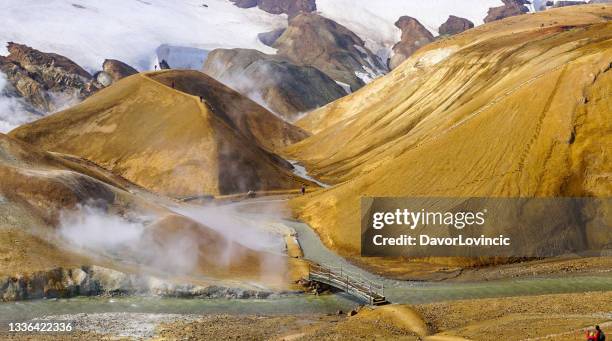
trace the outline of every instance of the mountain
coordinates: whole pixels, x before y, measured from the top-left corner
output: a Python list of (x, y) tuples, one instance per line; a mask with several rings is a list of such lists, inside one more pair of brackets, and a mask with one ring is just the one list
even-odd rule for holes
[(14, 130), (11, 135), (45, 150), (75, 155), (90, 160), (139, 185), (156, 192), (171, 196), (185, 196), (234, 193), (256, 190), (299, 188), (303, 181), (292, 174), (292, 166), (273, 152), (308, 136), (305, 132), (285, 122), (255, 103), (200, 72), (171, 70), (166, 71), (134, 75), (123, 79), (77, 105)]
[(489, 22), (503, 19), (508, 17), (525, 14), (529, 12), (529, 9), (525, 5), (525, 3), (521, 0), (503, 0), (505, 5), (501, 6), (495, 7), (490, 8), (486, 17), (485, 16), (484, 22)]
[[(18, 281), (32, 281), (31, 286), (42, 286), (30, 274), (47, 270), (51, 275), (59, 269), (78, 269), (95, 265), (110, 266), (120, 270), (137, 268), (139, 273), (150, 267), (159, 273), (172, 273), (197, 277), (203, 275), (218, 278), (249, 278), (256, 281), (262, 278), (265, 262), (278, 261), (278, 266), (284, 266), (285, 259), (245, 246), (228, 235), (172, 211), (155, 200), (164, 201), (125, 180), (87, 161), (61, 154), (46, 152), (0, 133), (0, 227), (4, 233), (0, 241), (0, 248), (7, 256), (0, 259), (0, 276), (19, 274)], [(68, 284), (54, 283), (54, 278), (40, 278), (47, 292)], [(224, 257), (231, 251), (234, 257)], [(113, 262), (118, 257), (122, 262)]]
[(108, 74), (111, 78), (113, 83), (121, 79), (129, 76), (138, 73), (138, 71), (129, 65), (120, 61), (112, 59), (107, 59), (103, 62), (102, 67), (103, 71)]
[(220, 49), (211, 51), (202, 71), (247, 96), (290, 122), (298, 118), (301, 114), (323, 106), (345, 95), (345, 90), (324, 73), (313, 67), (307, 66), (299, 66), (274, 55), (267, 55), (256, 50), (240, 49)]
[(408, 16), (401, 16), (395, 24), (402, 32), (401, 40), (393, 46), (393, 54), (389, 61), (389, 68), (393, 69), (400, 65), (404, 61), (420, 48), (434, 40), (434, 36), (416, 19)]
[(462, 17), (471, 21), (477, 26), (482, 24), (489, 8), (502, 5), (502, 0), (484, 0), (465, 2), (453, 0), (419, 1), (393, 0), (378, 1), (364, 0), (316, 0), (317, 10), (320, 15), (333, 20), (349, 29), (365, 41), (367, 47), (385, 61), (391, 56), (391, 47), (400, 40), (401, 32), (394, 24), (400, 17), (405, 15), (415, 18), (427, 28), (433, 35), (437, 35), (437, 30), (447, 19), (451, 15)]
[[(9, 54), (2, 46), (11, 41), (30, 46), (38, 50), (57, 54), (69, 59), (92, 75), (97, 75), (106, 59), (118, 60), (140, 71), (150, 71), (164, 59), (173, 68), (186, 68), (200, 70), (208, 52), (220, 48), (237, 48), (254, 49), (272, 55), (276, 51), (261, 41), (275, 41), (275, 33), (270, 40), (258, 39), (259, 34), (287, 28), (287, 15), (274, 13), (295, 13), (295, 9), (311, 10), (315, 7), (322, 16), (331, 19), (355, 33), (365, 43), (365, 47), (385, 62), (390, 56), (392, 46), (399, 41), (400, 30), (392, 24), (402, 15), (408, 15), (416, 18), (435, 35), (437, 29), (451, 14), (467, 18), (477, 25), (481, 24), (488, 8), (500, 5), (501, 0), (483, 0), (467, 5), (454, 0), (422, 1), (393, 0), (374, 2), (367, 0), (309, 0), (300, 1), (274, 0), (240, 2), (258, 4), (272, 13), (256, 8), (237, 8), (230, 0), (208, 0), (204, 3), (187, 0), (178, 0), (171, 3), (156, 1), (131, 1), (111, 0), (86, 4), (67, 0), (44, 2), (32, 0), (5, 0), (0, 16), (4, 28), (0, 33), (0, 56)], [(19, 125), (33, 120), (50, 112), (39, 112), (17, 96), (4, 74), (0, 71), (0, 131), (6, 132)], [(361, 81), (369, 81), (372, 75), (364, 73)], [(109, 79), (99, 79), (105, 83)]]
[[(442, 197), (517, 196), (592, 196), (607, 197), (612, 193), (610, 159), (604, 151), (612, 147), (611, 121), (609, 117), (612, 85), (612, 27), (609, 23), (612, 6), (569, 6), (535, 14), (518, 16), (491, 23), (427, 45), (388, 75), (376, 80), (359, 91), (308, 115), (297, 124), (315, 135), (287, 148), (287, 156), (301, 161), (313, 176), (338, 186), (292, 201), (296, 214), (315, 228), (324, 242), (343, 255), (383, 271), (383, 260), (359, 258), (360, 243), (359, 224), (359, 196), (438, 196)], [(400, 261), (387, 266), (411, 271), (410, 265)]]
[(90, 74), (71, 60), (58, 54), (42, 52), (25, 45), (10, 42), (6, 45), (9, 53), (6, 57), (0, 55), (0, 68), (19, 96), (32, 106), (39, 113), (53, 111), (67, 102), (79, 100), (90, 95), (101, 87), (93, 82)]
[(447, 21), (440, 26), (439, 31), (440, 35), (452, 35), (460, 33), (465, 31), (474, 27), (474, 23), (467, 19), (458, 17), (453, 15), (450, 15)]
[(315, 67), (323, 72), (336, 81), (349, 85), (353, 92), (371, 80), (383, 74), (386, 69), (377, 56), (366, 48), (363, 40), (342, 25), (316, 14), (302, 13), (289, 20), (289, 26), (272, 46), (277, 49), (277, 55), (299, 65), (306, 65)]

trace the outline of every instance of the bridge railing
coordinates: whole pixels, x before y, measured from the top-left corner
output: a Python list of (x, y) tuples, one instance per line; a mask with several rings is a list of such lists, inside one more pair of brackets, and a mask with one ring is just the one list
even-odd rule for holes
[(309, 265), (309, 276), (311, 280), (322, 282), (342, 290), (346, 292), (363, 298), (367, 300), (372, 304), (380, 300), (384, 300), (384, 285), (376, 283), (367, 279), (360, 275), (349, 271), (341, 267), (332, 267), (314, 264)]

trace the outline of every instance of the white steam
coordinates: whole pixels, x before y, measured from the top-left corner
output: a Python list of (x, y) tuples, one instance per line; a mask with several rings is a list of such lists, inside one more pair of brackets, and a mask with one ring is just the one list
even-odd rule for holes
[(236, 205), (208, 206), (186, 206), (168, 207), (178, 214), (197, 224), (191, 225), (202, 230), (204, 236), (209, 228), (220, 234), (222, 238), (213, 239), (218, 243), (210, 248), (199, 244), (208, 242), (204, 239), (198, 239), (198, 234), (189, 229), (181, 229), (180, 226), (166, 225), (168, 230), (159, 231), (159, 217), (133, 214), (127, 217), (108, 212), (94, 204), (78, 206), (76, 210), (61, 211), (59, 233), (61, 239), (77, 250), (94, 257), (101, 257), (158, 270), (165, 273), (187, 275), (197, 271), (202, 256), (220, 267), (226, 267), (244, 256), (244, 248), (261, 252), (263, 268), (261, 272), (262, 279), (281, 277), (285, 272), (283, 257), (278, 257), (285, 251), (284, 232), (269, 226), (279, 216), (274, 211), (250, 213), (240, 211)]
[(282, 253), (285, 247), (283, 236), (277, 232), (268, 228), (273, 221), (278, 220), (278, 213), (272, 210), (254, 213), (248, 213), (239, 210), (239, 204), (234, 205), (185, 206), (171, 208), (176, 212), (208, 227), (223, 235), (228, 240), (235, 242), (253, 250), (262, 251), (266, 251), (279, 254)]
[(0, 133), (6, 133), (22, 124), (32, 121), (40, 117), (27, 111), (24, 104), (21, 99), (9, 96), (8, 92), (10, 85), (5, 75), (0, 72)]
[(244, 75), (250, 71), (248, 67), (243, 70), (236, 71), (225, 65), (219, 60), (214, 60), (208, 69), (211, 70), (210, 76), (214, 78), (218, 81), (240, 93), (266, 109), (280, 118), (285, 119), (273, 110), (265, 98), (265, 90), (270, 87), (277, 85), (279, 81), (275, 79), (274, 72), (267, 64), (259, 65), (257, 72), (258, 75), (262, 75), (265, 77), (254, 77)]
[(180, 234), (169, 236), (161, 243), (155, 240), (147, 231), (153, 221), (152, 217), (145, 216), (125, 218), (105, 211), (92, 205), (79, 205), (75, 211), (63, 211), (60, 216), (60, 235), (74, 247), (93, 254), (152, 267), (168, 273), (185, 274), (194, 270), (198, 262), (198, 252), (197, 245), (189, 236)]
[(79, 206), (77, 212), (67, 211), (63, 211), (60, 217), (61, 225), (60, 233), (67, 240), (78, 247), (101, 251), (116, 251), (134, 244), (140, 240), (145, 230), (144, 221), (129, 221), (116, 215), (108, 214), (100, 209), (88, 206)]
[[(6, 133), (16, 128), (21, 125), (34, 121), (50, 113), (43, 112), (39, 113), (25, 102), (23, 98), (13, 95), (14, 90), (4, 73), (0, 72), (0, 133)], [(76, 90), (75, 91), (57, 92), (50, 91), (46, 93), (50, 101), (50, 106), (53, 112), (64, 110), (79, 103), (81, 101)]]

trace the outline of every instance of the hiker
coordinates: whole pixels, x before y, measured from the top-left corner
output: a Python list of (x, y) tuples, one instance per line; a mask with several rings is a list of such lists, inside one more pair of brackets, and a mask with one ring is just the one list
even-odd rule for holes
[(600, 329), (599, 325), (596, 325), (595, 327), (596, 331), (596, 335), (597, 339), (595, 340), (600, 341), (605, 341), (605, 336), (604, 332)]
[(302, 195), (305, 195), (306, 191), (306, 188), (303, 184), (301, 187), (301, 191)]
[(175, 83), (176, 82), (172, 81), (171, 85), (174, 90), (175, 87)]
[(600, 325), (596, 325), (594, 330), (587, 330), (586, 335), (586, 340), (589, 341), (605, 341), (605, 335), (604, 333), (599, 326)]
[(156, 71), (158, 66), (156, 63), (154, 66), (154, 70)]

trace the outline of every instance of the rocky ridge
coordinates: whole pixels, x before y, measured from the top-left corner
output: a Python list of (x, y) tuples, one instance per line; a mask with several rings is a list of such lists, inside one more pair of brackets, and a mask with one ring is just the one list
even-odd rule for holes
[(467, 19), (459, 17), (452, 15), (450, 15), (446, 22), (442, 24), (439, 28), (439, 35), (452, 35), (460, 33), (472, 28), (474, 28), (474, 23)]
[(325, 105), (345, 95), (344, 89), (322, 72), (313, 67), (296, 65), (278, 56), (265, 54), (255, 50), (239, 49), (217, 49), (210, 53), (202, 71), (265, 106), (278, 115), (291, 122), (300, 117), (301, 114)]
[(7, 46), (9, 53), (6, 57), (0, 55), (0, 68), (19, 95), (35, 108), (39, 112), (45, 113), (55, 111), (67, 102), (82, 100), (99, 90), (102, 86), (93, 80), (93, 76), (68, 58), (52, 53), (45, 53), (24, 45), (10, 42)]
[(434, 40), (434, 36), (416, 19), (408, 16), (402, 16), (396, 21), (395, 26), (399, 28), (402, 33), (400, 42), (399, 42), (393, 46), (393, 54), (389, 61), (389, 68), (393, 70), (420, 48), (426, 45)]
[(315, 67), (323, 72), (336, 81), (346, 84), (355, 92), (369, 81), (385, 73), (386, 69), (377, 56), (366, 47), (364, 41), (347, 28), (334, 21), (313, 13), (302, 13), (290, 19), (288, 28), (276, 41), (273, 46), (277, 50), (277, 54), (295, 64)]

